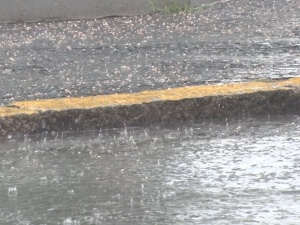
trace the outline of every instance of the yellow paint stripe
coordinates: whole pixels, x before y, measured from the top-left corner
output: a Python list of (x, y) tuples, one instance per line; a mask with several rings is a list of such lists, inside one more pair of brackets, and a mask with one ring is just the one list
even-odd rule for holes
[(0, 117), (11, 116), (23, 114), (31, 115), (32, 114), (37, 113), (37, 112), (33, 110), (23, 109), (16, 108), (12, 107), (0, 107)]
[[(208, 96), (236, 95), (241, 94), (252, 93), (260, 91), (269, 91), (296, 88), (300, 87), (300, 78), (293, 78), (281, 81), (267, 82), (258, 81), (242, 83), (215, 85), (189, 86), (187, 87), (175, 88), (166, 90), (148, 91), (144, 91), (139, 93), (106, 95), (83, 97), (60, 98), (52, 99), (16, 102), (10, 105), (25, 110), (44, 111), (52, 110), (81, 109), (96, 108), (110, 106), (126, 105), (147, 103), (149, 102), (158, 101), (177, 100), (191, 98), (199, 98)], [(31, 114), (31, 111), (27, 112)]]

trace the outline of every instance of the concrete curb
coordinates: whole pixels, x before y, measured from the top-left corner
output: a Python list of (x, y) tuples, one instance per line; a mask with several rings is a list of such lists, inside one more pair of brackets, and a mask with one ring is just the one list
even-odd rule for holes
[(242, 83), (215, 85), (194, 86), (154, 91), (145, 91), (140, 93), (107, 95), (75, 98), (64, 98), (40, 100), (15, 102), (8, 106), (0, 108), (0, 136), (19, 135), (38, 133), (49, 131), (68, 131), (95, 130), (103, 128), (121, 127), (125, 124), (128, 126), (147, 125), (148, 124), (187, 120), (195, 120), (203, 118), (242, 118), (254, 116), (273, 114), (298, 114), (300, 111), (300, 78), (291, 78), (286, 80), (265, 82), (261, 81)]

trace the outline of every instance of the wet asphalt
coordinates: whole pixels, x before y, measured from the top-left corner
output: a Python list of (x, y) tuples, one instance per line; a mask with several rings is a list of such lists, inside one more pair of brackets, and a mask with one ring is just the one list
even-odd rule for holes
[(181, 86), (211, 83), (221, 83), (263, 79), (277, 79), (298, 76), (300, 71), (300, 4), (300, 0), (257, 0), (247, 1), (230, 0), (220, 2), (207, 10), (187, 14), (165, 15), (158, 14), (142, 16), (126, 17), (114, 17), (92, 20), (49, 22), (0, 24), (0, 104), (4, 105), (17, 100), (50, 98), (131, 92), (135, 92), (147, 89), (162, 89)]

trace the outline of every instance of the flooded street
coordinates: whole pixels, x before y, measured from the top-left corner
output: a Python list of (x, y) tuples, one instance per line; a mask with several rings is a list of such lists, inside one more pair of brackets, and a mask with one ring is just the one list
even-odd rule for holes
[(115, 129), (80, 133), (55, 133), (6, 139), (1, 139), (0, 154), (0, 221), (2, 225), (15, 224), (120, 224), (124, 225), (141, 224), (231, 224), (298, 224), (300, 220), (300, 144), (300, 116), (285, 116), (242, 120), (208, 120), (191, 123), (169, 124), (158, 126), (138, 128), (125, 127), (119, 130)]
[[(77, 225), (81, 224), (128, 225), (139, 225), (246, 224), (300, 224), (300, 116), (286, 116), (240, 119), (206, 120), (139, 127), (132, 127), (84, 132), (49, 132), (34, 136), (10, 137), (0, 140), (0, 225), (22, 224)], [(217, 84), (298, 77), (300, 72), (299, 20), (300, 16), (299, 0), (268, 0), (236, 1), (226, 0), (217, 3), (208, 9), (193, 13), (170, 15), (157, 14), (131, 17), (113, 17), (102, 19), (28, 23), (16, 23), (0, 24), (0, 107), (20, 100), (127, 93), (204, 84)], [(43, 119), (40, 127), (47, 128), (46, 123)], [(284, 112), (277, 109), (277, 114)]]

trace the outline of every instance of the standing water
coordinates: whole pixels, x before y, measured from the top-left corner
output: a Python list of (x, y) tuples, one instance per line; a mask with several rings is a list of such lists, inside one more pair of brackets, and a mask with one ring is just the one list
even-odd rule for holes
[(271, 118), (249, 119), (240, 121), (222, 120), (209, 120), (192, 123), (170, 124), (157, 127), (116, 129), (79, 133), (54, 133), (18, 138), (2, 139), (0, 149), (0, 224), (61, 224), (65, 225), (92, 224), (119, 224), (123, 225), (146, 224), (231, 224), (300, 224), (300, 116)]

